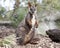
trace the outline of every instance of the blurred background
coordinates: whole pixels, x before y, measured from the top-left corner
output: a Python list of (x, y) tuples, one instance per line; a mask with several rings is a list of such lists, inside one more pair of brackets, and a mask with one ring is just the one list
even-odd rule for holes
[(35, 2), (33, 3), (37, 3), (37, 17), (39, 21), (39, 26), (37, 30), (38, 30), (38, 33), (45, 34), (45, 31), (49, 29), (53, 29), (56, 28), (60, 29), (60, 0), (4, 0), (0, 0), (0, 23), (5, 23), (3, 22), (8, 23), (12, 23), (13, 28), (14, 27), (17, 27), (18, 25), (21, 21), (22, 19), (23, 21), (23, 19), (26, 15), (28, 11), (28, 7), (27, 9), (28, 3), (27, 5), (28, 1), (30, 1), (31, 3)]
[[(2, 46), (2, 45), (9, 45), (10, 44), (11, 45), (11, 44), (15, 44), (14, 40), (16, 39), (14, 38), (15, 37), (14, 34), (11, 35), (10, 34), (12, 33), (15, 32), (16, 27), (19, 25), (19, 23), (24, 19), (25, 16), (25, 17), (28, 11), (28, 1), (30, 1), (31, 2), (31, 5), (33, 3), (37, 4), (37, 17), (39, 22), (39, 27), (37, 28), (37, 31), (36, 31), (37, 34), (42, 34), (42, 35), (46, 35), (45, 31), (49, 29), (60, 29), (60, 0), (0, 0), (0, 37), (5, 37), (6, 38), (0, 39), (0, 46)], [(10, 35), (10, 36), (7, 37), (4, 36), (7, 34), (7, 35)], [(8, 27), (4, 27), (8, 25)], [(6, 33), (7, 31), (8, 33)], [(10, 31), (11, 33), (9, 33)], [(6, 25), (4, 26), (4, 25)], [(11, 27), (11, 26), (13, 26)], [(5, 33), (6, 33), (6, 34)]]

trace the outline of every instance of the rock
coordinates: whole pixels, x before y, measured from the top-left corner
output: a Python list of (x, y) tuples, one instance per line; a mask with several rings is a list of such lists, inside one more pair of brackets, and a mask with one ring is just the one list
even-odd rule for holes
[(50, 37), (49, 38), (53, 39), (51, 40), (55, 42), (60, 42), (60, 30), (58, 29), (51, 29), (47, 31), (46, 30), (46, 34)]

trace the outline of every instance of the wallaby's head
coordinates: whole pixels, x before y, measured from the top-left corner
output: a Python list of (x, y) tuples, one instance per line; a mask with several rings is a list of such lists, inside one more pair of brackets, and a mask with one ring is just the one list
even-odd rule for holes
[(33, 6), (29, 1), (28, 3), (29, 13), (33, 15), (34, 14), (37, 12), (37, 8), (36, 10), (37, 6), (36, 8), (37, 4), (33, 4)]

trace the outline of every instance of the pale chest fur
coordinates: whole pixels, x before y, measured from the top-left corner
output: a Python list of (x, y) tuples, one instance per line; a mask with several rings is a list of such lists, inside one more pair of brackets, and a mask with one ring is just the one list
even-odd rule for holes
[(36, 20), (34, 14), (33, 17), (31, 21), (32, 21), (32, 26), (34, 27)]

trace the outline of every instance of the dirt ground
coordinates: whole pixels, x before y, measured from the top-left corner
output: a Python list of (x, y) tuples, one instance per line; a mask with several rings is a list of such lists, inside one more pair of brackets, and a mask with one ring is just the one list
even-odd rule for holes
[[(29, 43), (23, 46), (20, 45), (20, 47), (19, 45), (18, 48), (55, 48), (60, 48), (60, 43), (56, 43), (54, 42), (49, 38), (45, 36), (39, 35), (36, 36), (40, 38), (40, 41), (38, 41), (38, 44), (34, 45), (33, 44), (29, 44)], [(16, 45), (16, 47), (14, 48), (17, 48), (18, 47)]]
[[(28, 44), (21, 46), (22, 45), (12, 44), (9, 46), (8, 45), (6, 46), (0, 47), (1, 48), (60, 48), (60, 43), (53, 42), (46, 34), (46, 36), (40, 35), (42, 34), (37, 34), (36, 37), (37, 37), (41, 40), (38, 41), (38, 44), (32, 44), (28, 43)], [(0, 29), (0, 39), (2, 37), (6, 37), (6, 36), (14, 34), (15, 30), (14, 28), (10, 27), (10, 28), (3, 26), (1, 26)], [(12, 38), (14, 39), (13, 42), (15, 40), (13, 36)], [(2, 32), (3, 32), (3, 33), (2, 34)], [(11, 40), (11, 42), (12, 42), (12, 41)], [(15, 41), (15, 43), (16, 43), (16, 42)]]

